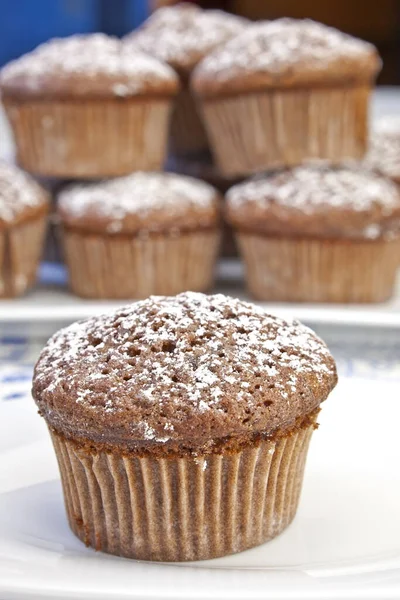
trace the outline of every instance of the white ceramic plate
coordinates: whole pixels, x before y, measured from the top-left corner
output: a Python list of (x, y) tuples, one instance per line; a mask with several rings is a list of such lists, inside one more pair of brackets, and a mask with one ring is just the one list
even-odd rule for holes
[(30, 598), (131, 599), (267, 599), (400, 598), (400, 445), (398, 441), (398, 424), (400, 420), (399, 385), (397, 376), (391, 379), (343, 378), (321, 413), (321, 425), (312, 442), (299, 512), (293, 524), (280, 537), (260, 547), (231, 557), (190, 564), (164, 564), (137, 562), (97, 553), (84, 547), (69, 530), (65, 517), (56, 463), (44, 424), (37, 415), (33, 403), (27, 397), (16, 402), (0, 402), (0, 596), (1, 600)]

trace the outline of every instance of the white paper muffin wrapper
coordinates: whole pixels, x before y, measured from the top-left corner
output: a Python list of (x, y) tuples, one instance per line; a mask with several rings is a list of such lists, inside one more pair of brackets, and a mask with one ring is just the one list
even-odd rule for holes
[(335, 163), (340, 162), (345, 159), (361, 159), (366, 150), (367, 142), (368, 101), (370, 90), (367, 86), (354, 88), (322, 89), (295, 89), (273, 90), (257, 93), (252, 93), (201, 101), (202, 110), (212, 150), (222, 173), (228, 176), (236, 176), (278, 167), (296, 165), (306, 160), (319, 159), (327, 159)]
[(400, 256), (400, 239), (391, 241), (379, 240), (326, 240), (271, 237), (240, 232), (236, 235), (245, 264), (247, 285), (252, 295), (260, 300), (306, 302), (359, 303), (386, 301), (392, 295)]
[(279, 534), (293, 519), (298, 505), (308, 447), (314, 426), (309, 424), (276, 441), (263, 441), (259, 445), (231, 454), (216, 454), (204, 457), (164, 458), (131, 457), (101, 452), (88, 453), (72, 442), (51, 431), (52, 438), (60, 469), (66, 509), (71, 528), (84, 543), (105, 552), (143, 560), (172, 561), (202, 560), (238, 552), (262, 543)]
[(171, 100), (144, 99), (120, 100), (66, 101), (43, 101), (19, 102), (5, 101), (5, 109), (13, 130), (17, 151), (17, 160), (24, 169), (41, 176), (70, 178), (95, 178), (120, 176), (136, 170), (161, 170), (165, 159)]
[(201, 231), (175, 235), (159, 234), (145, 238), (130, 236), (93, 235), (67, 230), (64, 234), (64, 246), (71, 287), (74, 293), (83, 297), (98, 298), (144, 298), (150, 295), (173, 295), (185, 291), (206, 291), (211, 288), (214, 276), (214, 269), (218, 251), (220, 238), (219, 231)]
[(13, 297), (22, 295), (33, 285), (36, 279), (37, 270), (43, 249), (47, 220), (47, 216), (42, 216), (24, 223), (0, 231), (0, 297)]

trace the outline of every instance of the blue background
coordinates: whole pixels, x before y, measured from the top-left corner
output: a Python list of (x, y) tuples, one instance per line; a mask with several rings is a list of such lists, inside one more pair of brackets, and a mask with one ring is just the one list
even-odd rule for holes
[(148, 13), (148, 0), (0, 0), (0, 66), (10, 60), (19, 56), (52, 37), (62, 37), (77, 33), (84, 33), (98, 31), (120, 36), (128, 32), (141, 23), (146, 17)]

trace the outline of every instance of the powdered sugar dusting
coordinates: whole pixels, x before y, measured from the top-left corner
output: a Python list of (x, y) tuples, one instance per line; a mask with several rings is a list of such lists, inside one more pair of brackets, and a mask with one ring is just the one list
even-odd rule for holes
[(43, 191), (37, 183), (30, 177), (18, 168), (11, 164), (0, 161), (0, 220), (7, 222), (11, 222), (23, 212), (26, 208), (33, 207), (39, 207), (45, 203)]
[(177, 6), (159, 8), (141, 27), (124, 38), (127, 44), (137, 47), (178, 68), (191, 68), (209, 52), (225, 41), (242, 32), (249, 23), (246, 19), (218, 10), (208, 10), (204, 11), (192, 4), (182, 3)]
[(367, 165), (385, 175), (400, 182), (400, 117), (396, 116), (390, 116), (380, 119), (374, 126), (371, 133), (369, 150), (365, 160)]
[[(109, 90), (117, 96), (133, 95), (145, 89), (149, 81), (156, 82), (174, 81), (176, 77), (171, 68), (151, 56), (140, 52), (127, 52), (124, 44), (119, 40), (100, 33), (88, 35), (76, 35), (61, 39), (57, 38), (39, 46), (33, 51), (11, 62), (2, 69), (0, 82), (5, 85), (11, 84), (23, 76), (25, 86), (34, 91), (39, 91), (45, 78), (55, 77), (59, 81), (54, 81), (55, 90), (65, 84), (65, 79), (82, 74), (88, 79), (85, 85), (90, 86), (98, 83), (95, 79), (101, 76), (107, 79)], [(103, 85), (107, 86), (107, 81)]]
[(335, 382), (335, 366), (327, 348), (311, 330), (297, 322), (286, 321), (266, 314), (263, 309), (222, 295), (209, 296), (188, 292), (174, 297), (153, 297), (123, 308), (110, 315), (95, 317), (62, 330), (51, 339), (41, 355), (35, 371), (34, 389), (39, 405), (53, 402), (55, 392), (66, 394), (75, 412), (78, 404), (89, 424), (93, 413), (106, 417), (108, 413), (128, 415), (130, 434), (138, 439), (164, 442), (190, 434), (191, 428), (204, 424), (202, 433), (212, 437), (211, 425), (214, 419), (221, 433), (234, 420), (237, 429), (267, 427), (270, 418), (283, 420), (303, 412), (308, 403), (314, 407), (322, 401)]
[(285, 18), (272, 21), (261, 21), (249, 27), (240, 35), (232, 39), (205, 58), (199, 67), (199, 73), (217, 77), (221, 79), (230, 80), (244, 72), (268, 72), (275, 75), (287, 73), (296, 65), (303, 63), (308, 71), (323, 69), (325, 72), (329, 67), (330, 63), (342, 59), (346, 61), (362, 58), (375, 52), (374, 47), (368, 43), (345, 34), (335, 29), (307, 19), (301, 20)]

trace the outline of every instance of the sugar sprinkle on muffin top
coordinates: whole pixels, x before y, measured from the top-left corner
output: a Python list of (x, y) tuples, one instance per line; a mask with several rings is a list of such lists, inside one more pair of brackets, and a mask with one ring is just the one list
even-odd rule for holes
[(5, 226), (18, 222), (47, 210), (48, 200), (47, 194), (41, 186), (31, 177), (23, 171), (14, 165), (0, 160), (0, 225)]
[(101, 230), (111, 233), (142, 231), (157, 231), (169, 229), (175, 230), (217, 226), (219, 210), (219, 197), (216, 189), (202, 181), (186, 176), (166, 173), (136, 172), (128, 176), (95, 183), (73, 185), (64, 189), (59, 196), (58, 209), (64, 224), (74, 227)]
[(313, 235), (317, 237), (361, 237), (370, 238), (400, 236), (400, 195), (398, 189), (392, 182), (370, 170), (364, 169), (355, 164), (334, 168), (321, 162), (317, 164), (309, 164), (278, 172), (269, 176), (257, 176), (233, 187), (227, 192), (227, 215), (230, 222), (238, 228), (252, 228), (272, 233), (284, 233)]
[(183, 2), (175, 6), (161, 8), (154, 12), (140, 28), (123, 38), (127, 44), (131, 44), (166, 62), (176, 69), (181, 72), (189, 71), (209, 52), (225, 41), (242, 32), (249, 23), (245, 18), (237, 16), (218, 10), (203, 10), (192, 4)]
[(400, 116), (388, 116), (381, 119), (374, 125), (370, 134), (369, 149), (365, 161), (368, 166), (400, 183)]
[(380, 69), (381, 63), (375, 47), (371, 44), (309, 19), (300, 20), (284, 18), (273, 21), (261, 21), (250, 26), (242, 33), (210, 53), (196, 68), (193, 81), (194, 88), (202, 95), (240, 91), (244, 88), (255, 89), (267, 86), (314, 85), (312, 84), (335, 82), (342, 85), (354, 82), (371, 80)]
[(0, 83), (3, 92), (10, 94), (24, 93), (36, 96), (59, 95), (70, 95), (85, 96), (90, 95), (133, 96), (146, 93), (162, 93), (169, 94), (177, 92), (178, 84), (176, 75), (169, 66), (142, 52), (128, 51), (119, 39), (99, 33), (86, 35), (75, 35), (65, 38), (56, 38), (39, 46), (31, 52), (5, 65), (0, 74)]
[(286, 321), (267, 314), (260, 307), (221, 295), (208, 296), (203, 294), (187, 292), (174, 297), (154, 297), (125, 307), (111, 314), (77, 323), (57, 333), (43, 350), (35, 369), (33, 393), (40, 410), (54, 427), (66, 435), (112, 444), (125, 444), (128, 448), (145, 447), (147, 443), (158, 443), (173, 447), (212, 449), (217, 441), (227, 436), (250, 438), (256, 434), (269, 435), (276, 429), (292, 426), (297, 418), (314, 410), (326, 398), (336, 382), (335, 364), (325, 344), (308, 328), (295, 321)]

